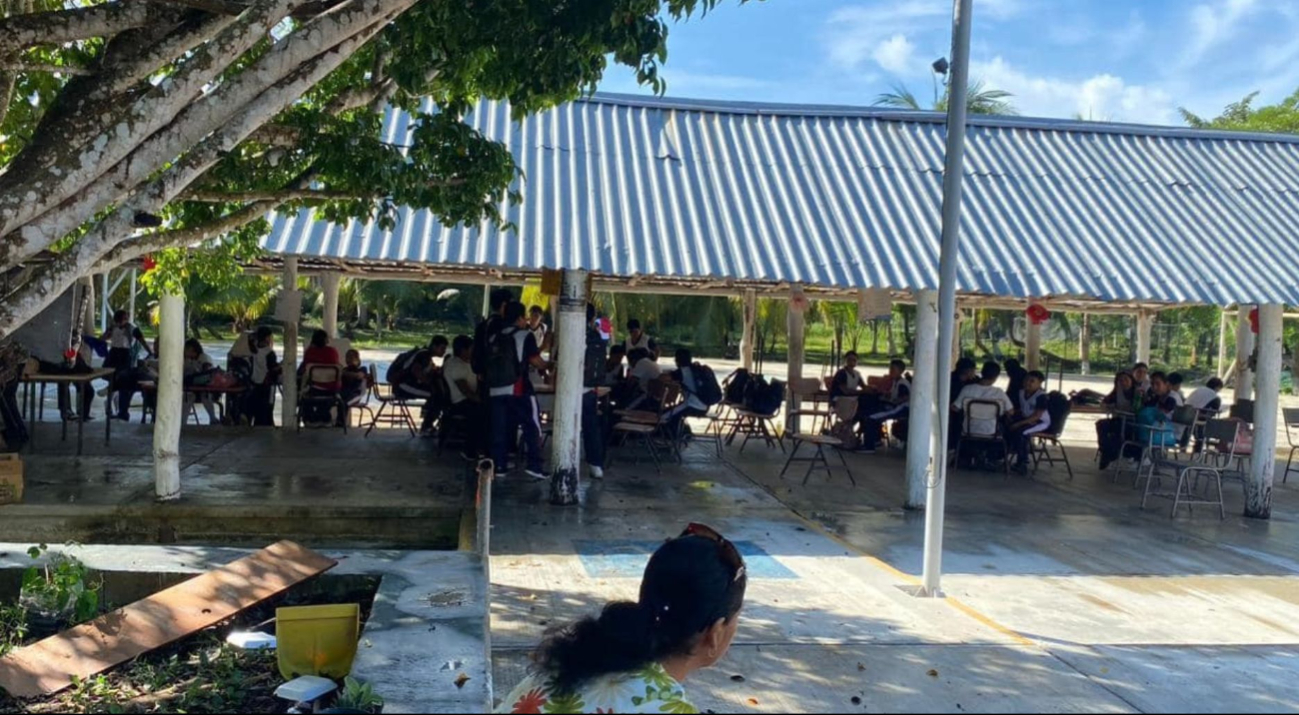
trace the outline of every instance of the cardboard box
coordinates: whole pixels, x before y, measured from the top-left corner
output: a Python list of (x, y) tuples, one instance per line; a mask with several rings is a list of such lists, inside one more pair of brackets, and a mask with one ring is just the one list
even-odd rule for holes
[(23, 493), (23, 464), (18, 454), (2, 453), (0, 457), (0, 505), (21, 502)]

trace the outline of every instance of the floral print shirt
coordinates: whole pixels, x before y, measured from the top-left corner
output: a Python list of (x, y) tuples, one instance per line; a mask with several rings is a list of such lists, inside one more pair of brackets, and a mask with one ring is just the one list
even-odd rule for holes
[(498, 708), (497, 713), (533, 714), (554, 713), (569, 715), (582, 715), (600, 713), (660, 713), (692, 715), (699, 711), (685, 699), (684, 690), (657, 662), (635, 672), (612, 674), (586, 681), (576, 693), (561, 693), (554, 690), (552, 681), (543, 675), (534, 674), (525, 679)]

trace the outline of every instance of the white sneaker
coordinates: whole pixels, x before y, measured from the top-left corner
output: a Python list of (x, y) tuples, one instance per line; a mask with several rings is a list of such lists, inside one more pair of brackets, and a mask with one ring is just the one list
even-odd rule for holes
[(550, 478), (542, 473), (534, 470), (526, 469), (525, 474), (529, 477), (534, 480), (541, 481), (547, 480)]
[(600, 480), (604, 480), (604, 471), (602, 467), (594, 466), (589, 466), (589, 476), (593, 479)]

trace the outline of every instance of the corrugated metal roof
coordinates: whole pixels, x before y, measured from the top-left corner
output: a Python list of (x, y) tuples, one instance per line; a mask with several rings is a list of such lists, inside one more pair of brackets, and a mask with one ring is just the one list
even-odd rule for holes
[[(878, 287), (902, 290), (936, 287), (945, 126), (939, 114), (852, 108), (763, 105), (598, 95), (513, 122), (507, 104), (484, 100), (466, 120), (486, 136), (507, 144), (524, 173), (522, 204), (502, 207), (517, 232), (486, 225), (444, 227), (429, 212), (404, 210), (391, 233), (363, 221), (340, 227), (315, 220), (311, 211), (277, 218), (264, 246), (275, 254), (376, 263), (437, 265), (531, 271), (546, 268), (584, 269), (610, 276), (800, 284), (839, 289)], [(969, 125), (959, 289), (966, 293), (1022, 298), (1065, 296), (1114, 301), (1299, 304), (1299, 141), (1292, 137), (1001, 117), (978, 117)], [(390, 111), (384, 123), (388, 140), (401, 144), (411, 126), (410, 116)]]

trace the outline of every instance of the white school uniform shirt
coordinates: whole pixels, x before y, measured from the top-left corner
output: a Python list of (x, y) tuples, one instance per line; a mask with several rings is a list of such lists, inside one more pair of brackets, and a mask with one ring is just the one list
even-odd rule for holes
[(648, 393), (650, 383), (660, 379), (662, 371), (659, 365), (651, 358), (645, 358), (638, 362), (634, 368), (630, 371), (629, 376), (637, 379), (642, 390)]
[(132, 347), (134, 340), (133, 334), (135, 330), (134, 326), (128, 323), (124, 326), (114, 324), (108, 329), (107, 340), (111, 349), (128, 349)]
[(1040, 389), (1030, 397), (1025, 390), (1020, 390), (1017, 398), (1019, 405), (1019, 412), (1026, 418), (1041, 408), (1042, 413), (1036, 424), (1043, 429), (1050, 428), (1051, 420), (1047, 405), (1047, 394), (1044, 389)]
[[(977, 401), (986, 401), (995, 402), (1001, 405), (1003, 415), (1010, 414), (1013, 410), (1014, 406), (1004, 390), (994, 385), (986, 386), (980, 383), (973, 383), (965, 387), (960, 394), (957, 403), (962, 411), (966, 411), (970, 402)], [(969, 421), (970, 432), (975, 435), (986, 436), (997, 434), (997, 422), (990, 418), (974, 418)]]
[(651, 351), (651, 338), (646, 332), (642, 331), (641, 339), (635, 342), (629, 335), (624, 342), (626, 351), (629, 355), (634, 349), (643, 349), (647, 351)]
[(446, 359), (443, 366), (443, 372), (448, 386), (452, 404), (457, 405), (468, 399), (459, 386), (457, 382), (462, 381), (466, 382), (470, 389), (476, 391), (478, 387), (477, 377), (469, 363), (455, 356)]
[(1206, 386), (1202, 386), (1194, 391), (1186, 399), (1185, 404), (1191, 405), (1197, 409), (1202, 410), (1206, 409), (1209, 404), (1220, 397), (1218, 393)]
[(184, 361), (183, 373), (187, 376), (192, 376), (200, 373), (208, 369), (214, 368), (216, 365), (215, 361), (205, 353), (201, 353), (197, 359)]

